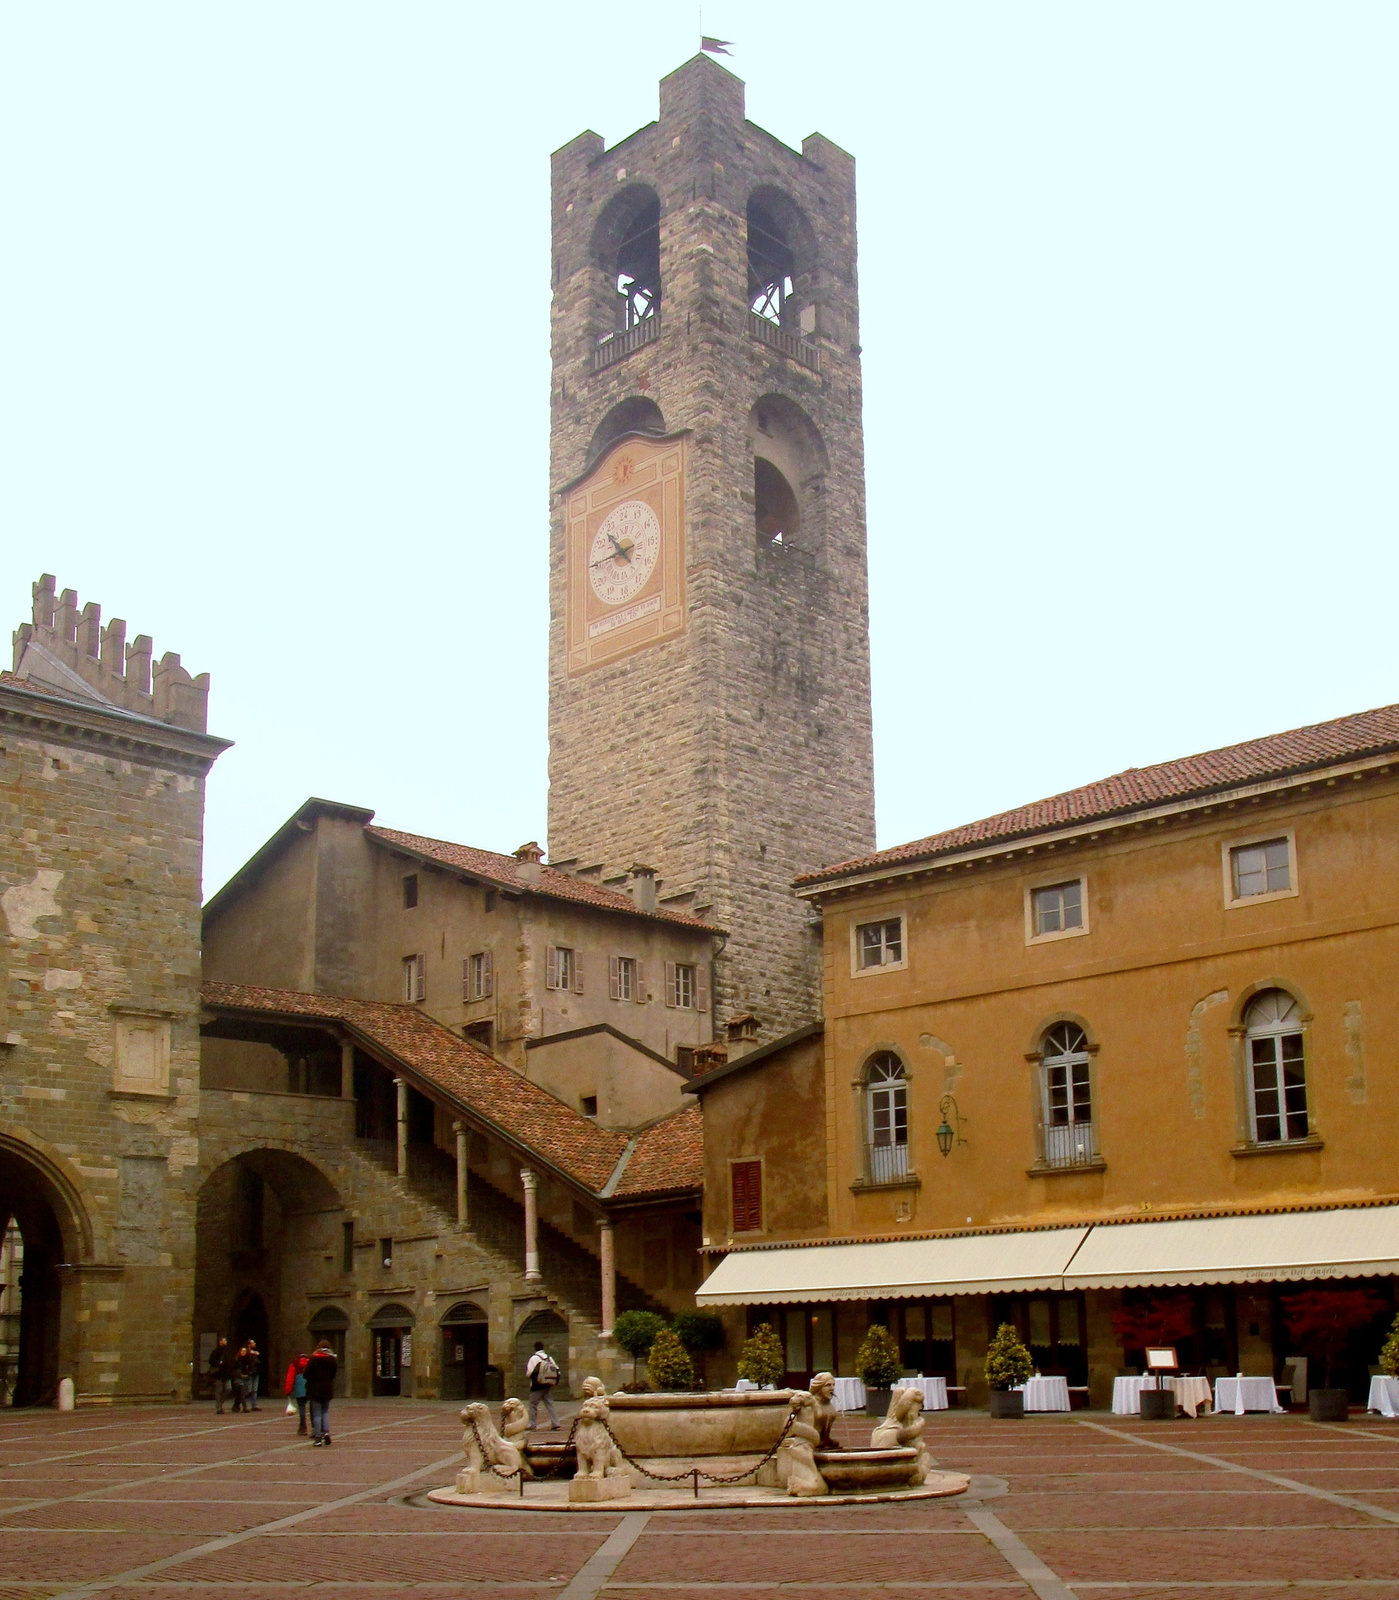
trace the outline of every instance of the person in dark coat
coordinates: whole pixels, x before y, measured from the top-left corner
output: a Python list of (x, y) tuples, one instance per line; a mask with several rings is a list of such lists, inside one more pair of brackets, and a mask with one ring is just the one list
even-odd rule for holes
[(311, 1418), (312, 1445), (330, 1446), (331, 1438), (328, 1429), (328, 1410), (333, 1394), (334, 1381), (338, 1370), (338, 1364), (335, 1354), (327, 1341), (321, 1340), (307, 1362), (304, 1377)]
[(248, 1347), (244, 1345), (239, 1348), (230, 1365), (230, 1382), (233, 1398), (231, 1409), (234, 1413), (247, 1411), (247, 1391)]
[(229, 1349), (226, 1336), (219, 1336), (209, 1359), (207, 1371), (212, 1383), (217, 1415), (222, 1415), (231, 1375), (233, 1353)]

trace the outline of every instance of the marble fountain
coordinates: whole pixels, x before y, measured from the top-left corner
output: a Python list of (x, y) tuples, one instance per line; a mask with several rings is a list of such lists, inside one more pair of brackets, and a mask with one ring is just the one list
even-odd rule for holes
[(454, 1485), (429, 1492), (428, 1500), (450, 1506), (560, 1511), (597, 1509), (600, 1502), (639, 1509), (835, 1504), (942, 1497), (966, 1492), (968, 1476), (936, 1470), (923, 1440), (922, 1396), (917, 1389), (895, 1390), (886, 1418), (876, 1426), (867, 1449), (843, 1449), (832, 1434), (840, 1415), (833, 1402), (834, 1378), (824, 1372), (813, 1379), (811, 1389), (607, 1396), (600, 1379), (585, 1379), (583, 1405), (566, 1442), (529, 1441), (525, 1409), (517, 1398), (504, 1401), (498, 1426), (483, 1403), (469, 1404), (462, 1412), (464, 1463)]

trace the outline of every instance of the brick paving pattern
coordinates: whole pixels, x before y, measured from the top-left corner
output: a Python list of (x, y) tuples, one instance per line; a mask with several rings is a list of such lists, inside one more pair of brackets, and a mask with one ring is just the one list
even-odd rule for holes
[[(957, 1501), (758, 1511), (637, 1512), (624, 1508), (574, 1515), (459, 1511), (419, 1503), (424, 1491), (451, 1479), (460, 1435), (452, 1406), (342, 1400), (333, 1407), (334, 1446), (313, 1451), (279, 1411), (215, 1418), (207, 1408), (153, 1407), (125, 1412), (12, 1412), (0, 1417), (0, 1600), (76, 1600), (90, 1594), (184, 1600), (313, 1595), (319, 1600), (558, 1595), (563, 1600), (768, 1600), (776, 1593), (862, 1597), (926, 1593), (939, 1599), (1143, 1595), (1155, 1600), (1399, 1595), (1399, 1427), (1368, 1419), (1327, 1427), (1294, 1416), (1154, 1424), (1091, 1415), (994, 1423), (980, 1414), (946, 1413), (929, 1418), (929, 1439), (939, 1464), (973, 1474), (973, 1495)], [(849, 1445), (865, 1443), (870, 1423), (850, 1417), (841, 1424)]]

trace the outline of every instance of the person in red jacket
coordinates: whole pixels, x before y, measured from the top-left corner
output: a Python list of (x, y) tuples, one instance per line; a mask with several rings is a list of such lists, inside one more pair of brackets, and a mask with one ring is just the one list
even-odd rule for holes
[(309, 1359), (306, 1353), (300, 1352), (290, 1363), (287, 1370), (284, 1393), (296, 1404), (299, 1421), (298, 1435), (305, 1435), (307, 1431), (307, 1402), (305, 1376), (305, 1370)]
[(328, 1408), (333, 1395), (333, 1387), (338, 1367), (337, 1359), (328, 1342), (322, 1340), (310, 1357), (305, 1368), (304, 1377), (310, 1412), (312, 1444), (330, 1446), (331, 1438), (328, 1429)]

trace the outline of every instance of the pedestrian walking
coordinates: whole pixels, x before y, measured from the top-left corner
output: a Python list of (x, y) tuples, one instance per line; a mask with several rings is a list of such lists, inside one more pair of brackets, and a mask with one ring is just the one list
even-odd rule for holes
[(311, 1443), (315, 1446), (331, 1446), (331, 1438), (328, 1427), (328, 1412), (338, 1367), (337, 1359), (328, 1342), (323, 1339), (308, 1359), (303, 1376), (310, 1413)]
[(526, 1365), (526, 1374), (529, 1384), (529, 1427), (535, 1430), (538, 1426), (538, 1409), (542, 1400), (548, 1414), (552, 1431), (558, 1431), (559, 1421), (552, 1398), (552, 1393), (560, 1378), (560, 1371), (556, 1362), (546, 1351), (542, 1341), (536, 1341), (534, 1351)]
[(248, 1384), (248, 1395), (250, 1399), (250, 1409), (255, 1412), (260, 1409), (257, 1403), (261, 1376), (261, 1355), (254, 1340), (250, 1338), (248, 1342), (249, 1361)]
[(248, 1346), (245, 1344), (240, 1346), (233, 1360), (230, 1373), (230, 1379), (233, 1396), (232, 1411), (236, 1413), (248, 1411), (248, 1390), (249, 1356)]
[(213, 1350), (210, 1354), (207, 1371), (212, 1383), (216, 1414), (223, 1415), (229, 1384), (233, 1354), (229, 1349), (226, 1337), (220, 1335)]
[(309, 1358), (305, 1352), (300, 1352), (288, 1366), (286, 1377), (285, 1393), (289, 1400), (294, 1402), (299, 1420), (298, 1435), (305, 1435), (307, 1431), (307, 1398), (305, 1372)]

